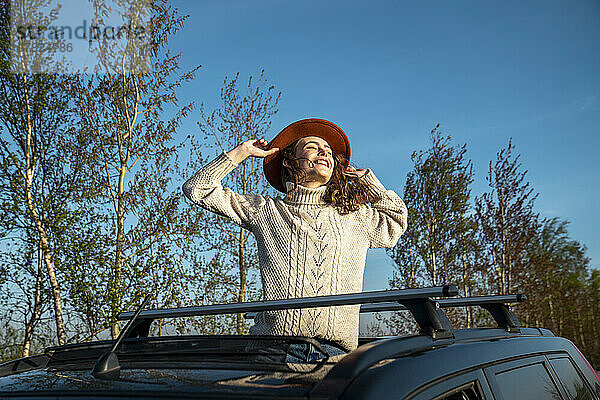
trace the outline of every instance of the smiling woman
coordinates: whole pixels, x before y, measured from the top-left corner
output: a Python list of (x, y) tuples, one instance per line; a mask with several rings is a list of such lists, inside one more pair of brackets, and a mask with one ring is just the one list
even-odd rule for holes
[[(221, 155), (203, 168), (184, 184), (183, 189), (187, 197), (204, 208), (230, 218), (239, 225), (253, 232), (257, 241), (264, 300), (296, 298), (357, 292), (361, 291), (367, 249), (371, 247), (393, 247), (407, 226), (407, 210), (402, 200), (392, 191), (386, 190), (371, 170), (349, 167), (350, 145), (345, 133), (336, 125), (326, 120), (310, 119), (296, 122), (285, 128), (269, 144), (264, 140), (250, 140)], [(357, 347), (359, 306), (340, 306), (312, 309), (268, 311), (257, 315), (250, 333), (257, 335), (286, 335), (315, 337), (348, 351)], [(286, 194), (284, 198), (256, 195), (241, 195), (221, 186), (220, 181), (241, 162), (251, 156), (264, 158), (264, 170), (267, 180), (278, 190)], [(315, 355), (314, 349), (303, 348), (283, 351), (280, 356), (309, 359)]]

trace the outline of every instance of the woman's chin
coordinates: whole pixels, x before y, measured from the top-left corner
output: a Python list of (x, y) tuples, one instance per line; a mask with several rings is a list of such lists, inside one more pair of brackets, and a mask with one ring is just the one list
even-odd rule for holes
[(319, 164), (318, 163), (315, 167), (315, 173), (320, 176), (329, 179), (331, 176), (333, 171), (327, 166)]

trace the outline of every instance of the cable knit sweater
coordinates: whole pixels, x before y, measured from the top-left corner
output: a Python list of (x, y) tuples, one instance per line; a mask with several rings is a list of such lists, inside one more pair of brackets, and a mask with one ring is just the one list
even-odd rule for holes
[[(370, 170), (360, 179), (367, 185), (372, 201), (371, 206), (362, 204), (357, 211), (342, 215), (323, 201), (325, 186), (314, 189), (289, 184), (286, 198), (255, 195), (242, 195), (221, 186), (221, 180), (238, 165), (223, 153), (199, 171), (183, 185), (183, 191), (189, 199), (206, 209), (229, 218), (255, 235), (257, 242), (264, 300), (270, 300), (361, 292), (367, 248), (393, 247), (407, 226), (407, 208), (394, 191), (386, 190)], [(359, 306), (338, 306), (333, 307), (272, 311), (258, 314), (249, 333), (259, 335), (297, 335), (321, 338), (338, 343), (350, 351), (358, 346)]]

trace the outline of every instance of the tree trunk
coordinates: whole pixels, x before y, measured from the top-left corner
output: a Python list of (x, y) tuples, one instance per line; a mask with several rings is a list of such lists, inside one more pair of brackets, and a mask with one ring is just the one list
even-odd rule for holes
[(599, 336), (598, 325), (597, 318), (597, 314), (592, 306), (588, 305), (587, 309), (590, 310), (592, 325), (591, 323), (592, 331), (592, 337), (594, 338), (598, 338)]
[(507, 292), (506, 283), (507, 261), (506, 258), (508, 249), (507, 242), (505, 212), (504, 208), (501, 202), (499, 201), (500, 205), (501, 223), (501, 239), (502, 243), (501, 254), (500, 279), (501, 277), (500, 288), (500, 294), (504, 296)]
[(432, 248), (431, 252), (431, 256), (432, 274), (432, 285), (435, 286), (437, 285), (437, 274), (436, 255)]
[[(55, 320), (59, 345), (63, 345), (67, 342), (62, 313), (62, 305), (60, 291), (56, 277), (53, 263), (49, 249), (50, 248), (47, 233), (36, 210), (32, 195), (32, 186), (35, 173), (35, 149), (32, 150), (33, 140), (33, 131), (29, 106), (29, 95), (27, 89), (25, 95), (26, 101), (27, 133), (25, 150), (26, 166), (26, 176), (24, 177), (26, 181), (25, 195), (28, 209), (31, 218), (35, 224), (38, 234), (39, 242), (49, 278), (54, 305)], [(27, 85), (27, 79), (25, 75), (24, 80), (25, 85)]]
[(550, 316), (554, 329), (557, 329), (559, 332), (558, 334), (560, 334), (560, 331), (558, 324), (556, 320), (553, 302), (551, 297), (549, 297), (548, 304), (549, 304)]
[(31, 341), (35, 324), (36, 324), (39, 317), (39, 313), (41, 305), (41, 291), (43, 270), (42, 263), (43, 256), (41, 247), (38, 242), (38, 267), (34, 292), (34, 303), (31, 318), (26, 322), (22, 357), (27, 357), (30, 355)]
[(577, 329), (579, 335), (581, 347), (584, 351), (586, 348), (586, 342), (584, 337), (584, 333), (582, 324), (582, 320), (579, 315), (579, 313), (575, 313), (575, 314)]
[[(431, 268), (430, 272), (433, 286), (437, 286), (437, 273), (436, 256), (434, 248), (433, 249), (435, 238), (435, 222), (428, 218), (427, 225), (427, 229), (429, 237), (428, 246), (429, 244), (429, 252), (430, 258)], [(428, 206), (428, 213), (430, 217), (432, 215), (431, 206)], [(429, 205), (429, 199), (428, 202)]]
[[(492, 256), (492, 265), (497, 267), (497, 271), (495, 271), (497, 276), (496, 287), (497, 285), (497, 294), (501, 294), (501, 267), (498, 261), (498, 258), (496, 252), (496, 250), (493, 246), (491, 250)], [(492, 266), (492, 270), (491, 273), (494, 273), (493, 268)]]
[(121, 301), (122, 295), (121, 291), (122, 281), (123, 255), (125, 215), (125, 202), (124, 196), (125, 186), (124, 182), (125, 178), (126, 170), (125, 164), (122, 163), (119, 176), (118, 187), (116, 195), (117, 199), (116, 218), (117, 230), (114, 272), (114, 281), (112, 285), (111, 307), (113, 321), (111, 324), (111, 335), (114, 340), (119, 335), (119, 326), (115, 319), (117, 314), (121, 311)]
[(545, 274), (545, 290), (547, 294), (548, 298), (548, 302), (550, 315), (550, 319), (552, 323), (553, 327), (552, 330), (553, 332), (559, 328), (557, 321), (554, 307), (554, 303), (552, 297), (552, 293), (553, 293), (550, 286), (550, 277), (548, 269), (546, 269)]
[[(239, 233), (238, 252), (238, 259), (239, 275), (240, 279), (238, 297), (238, 302), (244, 302), (246, 297), (247, 285), (247, 266), (245, 262), (245, 252), (246, 234), (244, 230), (240, 229)], [(244, 314), (237, 314), (237, 333), (240, 335), (244, 334)]]
[(410, 273), (410, 282), (408, 288), (412, 288), (416, 286), (416, 268), (417, 268), (415, 264), (413, 250), (411, 249), (413, 248), (409, 249), (409, 255), (411, 268)]
[[(465, 253), (464, 255), (464, 252), (461, 256), (463, 269), (463, 275), (462, 273), (463, 283), (463, 292), (465, 297), (469, 297), (468, 288), (468, 278)], [(471, 307), (466, 307), (467, 327), (467, 328), (471, 328), (472, 321), (471, 320)]]
[(512, 280), (511, 277), (513, 272), (512, 268), (513, 260), (510, 252), (508, 253), (507, 266), (507, 274), (506, 281), (505, 294), (507, 294), (511, 292), (511, 284)]
[[(467, 315), (469, 327), (472, 327), (473, 323), (473, 307), (468, 307), (468, 313)], [(469, 284), (468, 291), (468, 295), (469, 297), (472, 296), (472, 288)]]

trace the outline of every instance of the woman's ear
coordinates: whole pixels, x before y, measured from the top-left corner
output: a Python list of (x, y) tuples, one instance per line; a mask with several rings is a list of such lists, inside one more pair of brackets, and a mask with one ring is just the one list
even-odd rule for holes
[(289, 168), (291, 168), (291, 166), (287, 158), (283, 158), (282, 163), (283, 166)]

